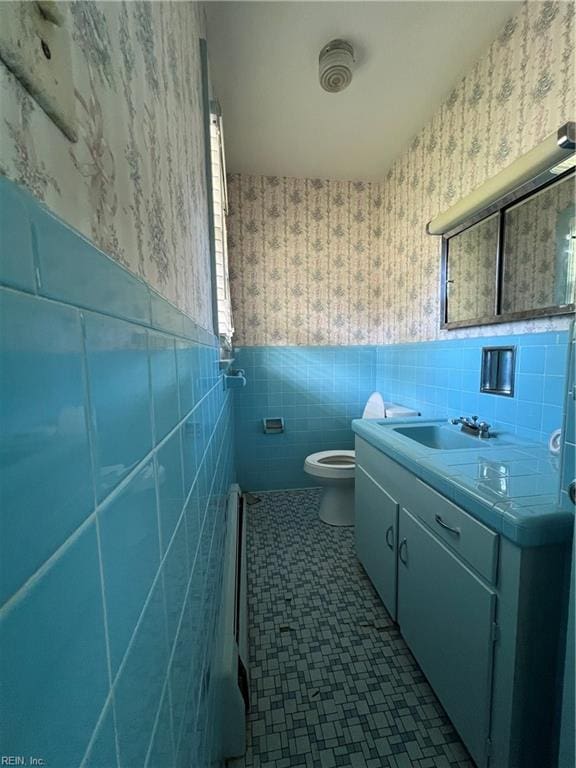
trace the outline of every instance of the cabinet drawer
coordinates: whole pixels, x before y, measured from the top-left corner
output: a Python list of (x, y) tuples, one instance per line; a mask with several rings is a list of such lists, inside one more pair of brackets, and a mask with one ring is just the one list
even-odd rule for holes
[(412, 513), (417, 515), (434, 533), (490, 583), (496, 583), (497, 572), (499, 536), (463, 510), (421, 481), (414, 479), (405, 496), (406, 506)]
[(357, 438), (356, 443), (356, 453), (357, 463), (365, 469), (400, 505), (419, 517), (437, 536), (490, 583), (496, 583), (499, 546), (499, 535), (490, 529), (426, 484), (405, 468), (365, 442)]

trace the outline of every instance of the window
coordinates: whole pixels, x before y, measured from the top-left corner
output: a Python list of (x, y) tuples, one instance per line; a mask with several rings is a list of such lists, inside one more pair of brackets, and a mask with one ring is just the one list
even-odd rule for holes
[(234, 331), (232, 317), (230, 293), (226, 219), (228, 210), (225, 158), (224, 151), (222, 117), (218, 102), (210, 102), (210, 152), (213, 204), (214, 250), (215, 270), (215, 285), (218, 323), (218, 333), (229, 345)]

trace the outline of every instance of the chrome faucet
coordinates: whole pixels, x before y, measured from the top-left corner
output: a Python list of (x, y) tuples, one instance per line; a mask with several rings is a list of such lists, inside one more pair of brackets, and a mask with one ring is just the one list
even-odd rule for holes
[(478, 421), (479, 416), (466, 417), (463, 416), (451, 419), (451, 423), (455, 425), (461, 424), (461, 431), (478, 437), (484, 439), (492, 437), (489, 430), (490, 430), (491, 425), (483, 421)]

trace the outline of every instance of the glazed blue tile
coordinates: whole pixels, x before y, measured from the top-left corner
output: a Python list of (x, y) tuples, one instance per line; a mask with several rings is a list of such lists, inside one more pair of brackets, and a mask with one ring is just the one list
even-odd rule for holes
[(37, 246), (40, 280), (39, 292), (48, 297), (126, 319), (148, 324), (150, 320), (149, 295), (145, 285), (80, 235), (47, 211), (40, 208), (34, 208), (31, 213)]
[(525, 346), (520, 348), (519, 355), (518, 371), (521, 373), (542, 374), (545, 372), (546, 364), (546, 346)]
[(158, 442), (177, 424), (179, 416), (178, 395), (178, 383), (176, 365), (175, 343), (172, 337), (161, 334), (149, 332), (149, 346), (152, 392), (154, 408), (154, 421), (156, 442)]
[[(564, 437), (561, 455), (561, 471), (559, 504), (564, 511), (573, 513), (574, 506), (568, 495), (568, 489), (572, 481), (576, 479), (576, 401), (574, 397), (574, 384), (576, 376), (575, 366), (576, 362), (576, 346), (573, 340), (569, 346), (569, 355), (568, 374), (566, 382), (564, 400), (566, 412), (564, 424)], [(573, 322), (572, 327), (571, 338), (575, 338), (576, 326)]]
[(562, 376), (546, 376), (543, 394), (543, 400), (544, 404), (561, 406), (563, 404), (565, 384), (565, 378)]
[(493, 395), (481, 394), (478, 399), (478, 414), (480, 419), (492, 423), (495, 417), (496, 409), (496, 405), (498, 397)]
[(87, 768), (116, 768), (117, 764), (117, 756), (115, 730), (112, 706), (110, 705), (106, 710), (105, 714), (95, 735), (95, 739), (83, 765)]
[(544, 376), (537, 374), (528, 374), (518, 373), (516, 377), (515, 397), (521, 400), (541, 403), (543, 399), (544, 387)]
[(567, 352), (568, 347), (567, 344), (560, 344), (546, 347), (546, 365), (545, 370), (547, 375), (557, 375), (564, 376), (566, 372), (567, 361), (568, 357)]
[(178, 335), (183, 335), (185, 327), (184, 324), (184, 315), (173, 305), (154, 291), (150, 290), (152, 320), (153, 326), (164, 331)]
[(111, 489), (119, 483), (152, 448), (151, 403), (146, 331), (141, 327), (122, 321), (87, 312), (85, 320), (86, 346), (95, 436), (95, 458), (98, 498), (103, 499)]
[(76, 310), (0, 288), (0, 326), (2, 330), (0, 345), (0, 444), (2, 482), (0, 492), (0, 603), (13, 594), (86, 518), (93, 508), (93, 495), (87, 427), (80, 318)]
[(31, 292), (35, 291), (35, 278), (31, 224), (28, 213), (25, 196), (14, 183), (4, 177), (0, 176), (0, 283)]
[(132, 643), (115, 688), (116, 721), (120, 762), (122, 766), (144, 766), (152, 731), (158, 710), (168, 665), (168, 650), (167, 650), (162, 579), (158, 578), (155, 584)]
[(180, 409), (179, 414), (182, 419), (191, 411), (194, 404), (194, 377), (196, 372), (195, 365), (195, 346), (192, 342), (181, 340), (176, 340), (176, 355)]
[(47, 571), (4, 614), (0, 622), (0, 676), (3, 688), (3, 700), (10, 705), (3, 707), (3, 732), (10, 735), (9, 745), (5, 742), (3, 753), (30, 755), (42, 757), (47, 765), (78, 766), (84, 754), (109, 691), (98, 553), (95, 525), (91, 523), (51, 565)]
[(547, 475), (503, 476), (492, 475), (475, 479), (457, 475), (453, 476), (460, 485), (467, 487), (481, 489), (481, 492), (496, 501), (508, 498), (549, 495), (557, 492), (558, 482), (558, 475)]
[[(573, 443), (576, 443), (576, 401), (571, 398), (566, 398), (565, 432), (566, 440)], [(544, 406), (545, 409), (549, 407), (553, 409), (553, 406)]]
[(98, 512), (111, 660), (113, 675), (117, 671), (139, 618), (159, 565), (159, 544), (155, 486), (153, 465), (150, 460), (117, 495)]
[[(516, 399), (509, 397), (500, 397), (496, 403), (494, 415), (496, 421), (505, 423), (511, 425), (515, 424), (518, 412)], [(522, 418), (521, 410), (520, 412), (520, 418)]]
[(467, 371), (463, 371), (461, 377), (461, 382), (462, 388), (466, 391), (474, 393), (478, 392), (480, 385), (479, 376), (479, 372), (475, 370), (471, 370)]
[(541, 402), (534, 402), (518, 400), (516, 410), (517, 408), (517, 416), (519, 423), (530, 426), (538, 431), (540, 428), (542, 417), (542, 406)]
[(161, 703), (157, 722), (145, 768), (166, 768), (174, 765), (174, 749), (172, 727), (172, 721), (169, 690), (166, 685)]
[[(94, 485), (100, 501), (99, 513), (101, 525), (102, 559), (104, 570), (104, 588), (111, 596), (107, 609), (113, 672), (119, 672), (115, 687), (119, 744), (118, 765), (131, 766), (164, 767), (164, 756), (168, 755), (167, 762), (173, 763), (165, 743), (166, 729), (165, 724), (171, 720), (170, 698), (166, 696), (168, 649), (165, 623), (169, 620), (171, 637), (176, 633), (175, 626), (183, 599), (182, 586), (189, 569), (188, 558), (194, 558), (202, 540), (202, 551), (209, 554), (207, 562), (198, 559), (191, 596), (200, 592), (201, 598), (195, 614), (196, 618), (193, 628), (199, 639), (182, 647), (182, 652), (188, 655), (188, 663), (191, 671), (193, 659), (198, 675), (190, 677), (180, 729), (178, 760), (191, 765), (198, 754), (214, 756), (206, 744), (198, 746), (194, 743), (197, 706), (201, 685), (205, 686), (198, 717), (205, 724), (214, 721), (215, 686), (217, 679), (215, 672), (209, 674), (216, 635), (220, 589), (222, 546), (224, 532), (223, 501), (233, 474), (229, 445), (232, 436), (230, 414), (232, 396), (218, 388), (212, 389), (194, 416), (196, 427), (193, 431), (192, 453), (187, 462), (187, 475), (189, 483), (194, 479), (199, 462), (203, 461), (203, 469), (196, 489), (190, 496), (191, 503), (180, 523), (181, 527), (173, 541), (173, 550), (167, 553), (162, 572), (158, 573), (159, 558), (158, 543), (152, 548), (150, 535), (153, 530), (156, 536), (161, 521), (153, 512), (155, 497), (153, 485), (148, 495), (145, 484), (154, 479), (148, 472), (153, 444), (153, 403), (150, 383), (151, 373), (146, 334), (141, 326), (151, 323), (151, 297), (144, 286), (144, 314), (135, 311), (129, 296), (123, 294), (124, 272), (117, 264), (109, 261), (88, 243), (46, 213), (34, 215), (36, 234), (47, 228), (46, 243), (42, 244), (40, 257), (42, 277), (46, 278), (43, 290), (64, 301), (70, 300), (85, 308), (95, 308), (103, 313), (98, 315), (85, 311), (85, 345), (88, 361), (87, 365), (82, 366), (82, 326), (79, 314), (42, 298), (35, 298), (36, 306), (49, 305), (59, 315), (67, 312), (76, 319), (76, 330), (66, 333), (66, 343), (74, 342), (76, 331), (80, 331), (79, 361), (79, 377), (82, 403), (74, 403), (59, 416), (56, 430), (61, 427), (69, 434), (78, 436), (78, 410), (92, 402), (92, 410), (85, 422), (92, 422), (93, 460), (97, 473), (96, 481), (90, 476), (90, 462), (87, 461), (88, 475), (82, 487), (91, 499), (87, 515), (94, 507)], [(65, 701), (77, 705), (65, 713), (66, 721), (61, 717), (58, 707), (43, 707), (47, 697), (42, 684), (42, 675), (50, 672), (51, 664), (40, 664), (43, 673), (35, 675), (35, 680), (41, 687), (32, 693), (27, 681), (29, 675), (28, 660), (18, 660), (21, 668), (13, 671), (12, 679), (25, 682), (25, 687), (29, 688), (26, 702), (14, 697), (14, 721), (23, 724), (30, 720), (29, 709), (34, 715), (31, 721), (34, 728), (36, 711), (47, 722), (38, 730), (64, 733), (64, 739), (72, 732), (64, 750), (60, 748), (58, 756), (48, 753), (52, 764), (79, 765), (84, 754), (84, 765), (96, 768), (113, 768), (116, 764), (112, 711), (102, 711), (108, 692), (107, 665), (104, 653), (103, 626), (103, 609), (101, 603), (98, 627), (94, 631), (90, 621), (83, 625), (83, 616), (78, 619), (75, 614), (68, 628), (65, 619), (70, 587), (64, 584), (80, 585), (84, 583), (83, 568), (90, 564), (89, 558), (83, 557), (60, 584), (55, 597), (41, 601), (39, 608), (35, 606), (28, 624), (36, 630), (39, 616), (41, 626), (45, 625), (43, 612), (49, 611), (56, 624), (55, 631), (67, 626), (67, 639), (78, 636), (76, 625), (81, 626), (80, 643), (87, 655), (77, 662), (75, 647), (72, 654), (75, 671), (81, 675), (81, 696), (72, 693)], [(185, 383), (192, 376), (195, 388), (191, 408), (196, 396), (205, 396), (218, 380), (218, 351), (213, 334), (196, 326), (192, 321), (171, 308), (165, 312), (166, 316), (162, 321), (155, 302), (156, 309), (155, 320), (166, 330), (198, 339), (204, 346), (195, 351), (185, 368), (178, 359), (175, 363), (179, 376), (174, 398), (177, 407), (181, 399), (180, 413), (184, 414), (190, 400)], [(54, 460), (54, 476), (58, 478), (62, 495), (68, 495), (66, 500), (77, 509), (75, 462), (82, 458), (82, 451), (75, 451), (73, 456), (66, 458), (65, 469), (56, 456)], [(118, 632), (130, 634), (130, 629), (118, 628), (115, 618), (118, 614), (116, 600), (124, 601), (121, 618), (138, 617), (138, 607), (142, 602), (143, 610), (135, 624), (123, 661), (117, 666), (123, 652), (116, 649)], [(6, 620), (43, 582), (68, 551), (64, 549), (53, 562), (50, 570), (30, 587), (30, 591), (22, 591), (5, 613)], [(43, 349), (34, 350), (34, 360), (27, 364), (26, 377), (29, 369), (34, 369), (33, 381), (41, 381), (44, 388), (48, 380), (50, 392), (51, 379), (43, 373)], [(103, 671), (104, 690), (102, 697), (88, 678), (94, 668), (90, 662), (99, 663)], [(65, 373), (66, 385), (57, 382), (65, 400), (69, 399), (69, 389), (76, 380), (58, 358), (59, 373)], [(63, 700), (68, 694), (67, 675), (60, 675), (57, 682), (47, 686), (49, 695), (58, 697), (60, 693), (57, 687), (64, 680)], [(58, 284), (57, 270), (64, 269), (69, 259), (79, 260)], [(126, 499), (135, 489), (136, 478), (143, 481), (142, 498)], [(55, 434), (54, 424), (42, 422), (40, 426), (43, 438)], [(142, 325), (133, 325), (110, 317), (114, 312), (135, 319)], [(92, 697), (89, 703), (92, 708), (84, 719), (83, 697), (88, 691)], [(97, 642), (100, 637), (102, 648), (101, 665), (90, 644)], [(109, 267), (118, 279), (107, 287), (102, 271), (109, 272)], [(57, 352), (61, 352), (62, 340), (59, 335), (49, 338), (44, 347), (51, 349), (51, 344), (60, 343)], [(153, 575), (155, 578), (148, 603), (141, 600)], [(138, 464), (142, 465), (129, 482), (125, 482), (127, 473), (135, 469)], [(52, 246), (58, 241), (65, 252), (59, 257)], [(94, 281), (84, 279), (87, 272), (93, 278), (93, 268), (100, 271)], [(96, 560), (95, 576), (98, 592), (100, 588), (98, 565)], [(84, 425), (83, 432), (88, 458), (88, 431)], [(13, 384), (5, 378), (0, 383), (6, 391)], [(27, 481), (30, 486), (30, 477), (41, 476), (41, 471), (27, 473)], [(216, 420), (223, 408), (224, 417), (215, 430)], [(206, 729), (206, 741), (212, 738), (213, 728)], [(179, 353), (183, 348), (183, 336), (177, 339)], [(206, 521), (203, 540), (200, 535), (204, 516)], [(24, 396), (28, 396), (30, 388), (27, 384), (22, 390)], [(6, 408), (1, 417), (14, 418)], [(178, 569), (185, 563), (184, 575), (178, 576)], [(124, 554), (124, 562), (118, 567), (119, 553)], [(171, 588), (164, 600), (164, 583)], [(89, 641), (84, 641), (84, 629), (89, 630)], [(42, 322), (43, 326), (53, 331), (50, 322)], [(43, 402), (36, 394), (30, 399), (36, 402)], [(18, 441), (19, 450), (29, 444)], [(147, 548), (157, 553), (150, 557), (146, 552)], [(90, 603), (86, 600), (81, 603), (86, 610)], [(22, 283), (22, 287), (30, 291), (30, 284)], [(55, 604), (63, 617), (53, 611)], [(64, 514), (58, 523), (68, 521)], [(10, 351), (3, 345), (2, 355)], [(30, 418), (35, 420), (36, 414), (31, 411)], [(27, 635), (38, 640), (30, 630)], [(27, 701), (34, 701), (31, 710)], [(139, 558), (133, 557), (137, 550), (140, 554)], [(36, 364), (41, 373), (36, 375)], [(114, 533), (115, 523), (120, 527)], [(201, 673), (203, 669), (207, 671), (203, 678)], [(66, 728), (61, 728), (61, 721), (65, 723)], [(100, 266), (94, 264), (95, 259), (100, 262)], [(179, 503), (183, 507), (183, 494)], [(5, 532), (2, 520), (2, 537)], [(32, 550), (27, 539), (28, 551)], [(26, 657), (33, 657), (31, 650)], [(58, 673), (58, 665), (52, 665)], [(49, 411), (52, 406), (48, 398)], [(86, 754), (90, 742), (90, 751)]]
[(518, 438), (525, 439), (534, 443), (539, 442), (542, 438), (542, 433), (538, 426), (539, 425), (534, 425), (534, 428), (527, 426), (523, 426), (519, 424), (516, 426), (515, 433)]
[(156, 466), (162, 553), (166, 551), (184, 506), (184, 495), (180, 436), (179, 432), (175, 432), (159, 449), (156, 456)]
[(197, 472), (199, 463), (202, 458), (202, 439), (203, 429), (197, 413), (197, 408), (188, 418), (184, 424), (180, 427), (180, 432), (182, 443), (182, 460), (184, 467), (184, 497), (187, 497)]
[(542, 423), (541, 428), (543, 432), (549, 435), (554, 431), (562, 427), (563, 419), (563, 410), (561, 406), (547, 405), (542, 405)]
[(213, 334), (200, 326), (196, 323), (187, 315), (183, 315), (183, 333), (187, 338), (195, 340), (198, 343), (214, 343), (215, 340)]
[[(197, 725), (197, 718), (205, 714), (202, 709), (198, 715), (198, 707), (196, 698), (188, 695), (181, 724), (180, 736), (176, 758), (176, 768), (187, 768), (190, 766), (213, 765), (218, 763), (218, 756), (211, 761), (206, 761), (202, 755), (202, 748)], [(198, 687), (202, 682), (199, 677)]]
[(187, 501), (185, 510), (188, 550), (188, 561), (191, 569), (194, 565), (199, 542), (201, 527), (199, 489), (197, 483), (192, 489)]
[(185, 519), (183, 516), (176, 529), (164, 562), (163, 569), (164, 586), (166, 601), (168, 644), (170, 651), (173, 645), (183, 609), (189, 574)]
[[(554, 332), (533, 334), (437, 341), (374, 348), (356, 347), (330, 348), (241, 348), (236, 350), (236, 365), (246, 369), (249, 386), (235, 394), (236, 445), (242, 484), (249, 471), (251, 479), (257, 474), (250, 471), (250, 460), (239, 458), (250, 449), (254, 465), (264, 467), (271, 447), (249, 442), (259, 433), (261, 416), (284, 415), (287, 433), (304, 431), (302, 418), (319, 419), (308, 426), (312, 444), (318, 431), (327, 436), (317, 449), (328, 449), (330, 439), (340, 429), (343, 436), (349, 429), (338, 420), (360, 417), (367, 395), (376, 388), (388, 399), (415, 408), (426, 416), (438, 417), (476, 414), (498, 427), (543, 440), (542, 424), (547, 374), (555, 359), (550, 347), (565, 347), (567, 334)], [(513, 399), (479, 393), (481, 352), (482, 345), (511, 345), (517, 346), (517, 376), (523, 378)], [(279, 467), (274, 468), (275, 476), (281, 478), (281, 487), (293, 487), (302, 478), (300, 467), (291, 475), (286, 464), (283, 478)], [(527, 413), (526, 403), (530, 403), (530, 425), (522, 423)], [(518, 399), (523, 397), (523, 407), (518, 407)]]
[(213, 385), (216, 371), (216, 361), (213, 355), (213, 350), (209, 347), (201, 347), (201, 378), (202, 396), (208, 393), (209, 389)]
[(179, 627), (170, 670), (170, 691), (172, 703), (172, 716), (175, 740), (179, 738), (182, 731), (182, 725), (187, 698), (191, 695), (189, 691), (190, 682), (194, 674), (196, 664), (200, 664), (200, 660), (197, 656), (198, 650), (199, 624), (197, 614), (192, 614), (193, 596), (195, 597), (195, 606), (198, 602), (197, 595), (198, 584), (195, 584), (193, 588), (189, 591), (182, 615), (182, 620)]

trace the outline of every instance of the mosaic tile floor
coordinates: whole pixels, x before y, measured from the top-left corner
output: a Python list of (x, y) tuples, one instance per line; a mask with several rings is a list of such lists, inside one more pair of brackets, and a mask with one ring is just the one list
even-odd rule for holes
[(444, 712), (355, 557), (353, 529), (327, 527), (318, 520), (319, 490), (310, 490), (259, 494), (260, 502), (248, 508), (249, 609), (250, 621), (251, 707), (248, 726), (248, 749), (245, 759), (231, 762), (234, 768), (335, 768), (342, 765), (357, 768), (475, 768)]

